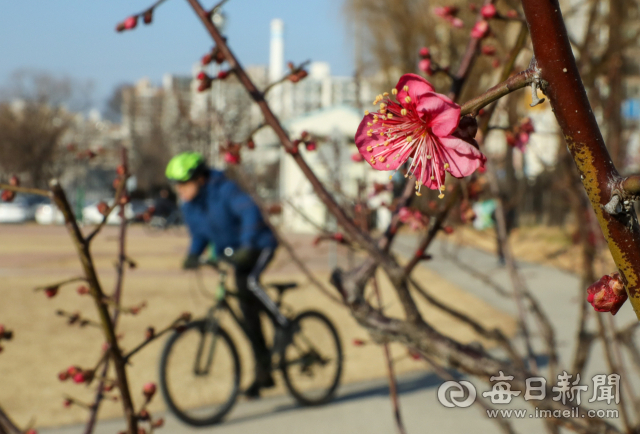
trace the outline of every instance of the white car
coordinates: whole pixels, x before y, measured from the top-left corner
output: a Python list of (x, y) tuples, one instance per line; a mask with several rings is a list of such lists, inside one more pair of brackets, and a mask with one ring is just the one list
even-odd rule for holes
[[(83, 219), (82, 220), (84, 224), (100, 224), (103, 220), (104, 216), (98, 211), (97, 202), (83, 208), (82, 215)], [(107, 219), (107, 224), (112, 225), (120, 224), (119, 208), (113, 210)], [(134, 218), (134, 213), (130, 203), (125, 206), (125, 218), (128, 220)], [(112, 199), (104, 202), (111, 206), (114, 201)]]
[(45, 204), (39, 206), (36, 210), (35, 214), (35, 218), (36, 222), (42, 225), (60, 224), (64, 224), (64, 217), (62, 213), (55, 205), (51, 204)]
[(32, 220), (34, 219), (37, 206), (47, 200), (45, 197), (38, 196), (18, 194), (12, 202), (0, 202), (0, 223), (21, 223)]

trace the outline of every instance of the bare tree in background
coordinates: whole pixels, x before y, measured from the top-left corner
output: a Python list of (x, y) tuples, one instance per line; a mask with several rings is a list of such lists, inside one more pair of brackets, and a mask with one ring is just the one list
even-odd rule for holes
[(51, 177), (60, 175), (61, 165), (55, 164), (65, 150), (62, 142), (65, 134), (73, 124), (71, 109), (81, 110), (88, 108), (92, 86), (90, 82), (83, 82), (67, 77), (58, 78), (47, 73), (22, 70), (14, 73), (6, 85), (0, 92), (2, 98), (0, 104), (0, 170), (6, 173), (27, 173), (32, 184), (37, 187), (44, 187)]

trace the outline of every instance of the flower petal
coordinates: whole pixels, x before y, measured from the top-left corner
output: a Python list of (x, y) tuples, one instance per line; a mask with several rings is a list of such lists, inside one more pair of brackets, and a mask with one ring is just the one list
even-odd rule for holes
[(451, 136), (437, 138), (442, 145), (439, 149), (442, 153), (445, 161), (449, 164), (449, 171), (453, 177), (460, 178), (471, 175), (477, 168), (485, 166), (486, 158), (480, 151), (470, 144), (458, 138)]
[[(406, 96), (410, 96), (411, 100), (415, 102), (419, 101), (424, 94), (428, 92), (433, 92), (434, 90), (433, 86), (421, 76), (414, 74), (404, 74), (399, 80), (395, 88), (398, 90), (397, 99), (404, 107), (406, 104), (405, 100)], [(408, 91), (403, 90), (406, 85), (408, 87)]]
[(422, 95), (418, 101), (416, 108), (421, 117), (432, 130), (436, 136), (449, 136), (458, 126), (460, 119), (460, 106), (455, 103), (445, 96), (433, 92), (429, 92)]
[[(406, 161), (413, 150), (409, 147), (400, 156), (400, 151), (401, 145), (393, 145), (383, 146), (386, 138), (381, 134), (377, 133), (378, 128), (373, 127), (374, 118), (372, 113), (364, 117), (358, 128), (355, 138), (355, 142), (359, 152), (371, 167), (377, 170), (386, 171), (395, 170)], [(380, 154), (383, 154), (384, 158), (380, 162)], [(373, 130), (370, 137), (368, 133), (369, 130)], [(368, 125), (370, 122), (372, 126)]]
[(359, 126), (355, 136), (355, 143), (360, 153), (369, 164), (375, 149), (371, 148), (371, 151), (367, 150), (368, 147), (372, 147), (381, 141), (380, 137), (374, 131), (370, 137), (367, 132), (373, 128), (367, 124), (372, 123), (374, 119), (372, 114), (367, 115), (365, 115)]

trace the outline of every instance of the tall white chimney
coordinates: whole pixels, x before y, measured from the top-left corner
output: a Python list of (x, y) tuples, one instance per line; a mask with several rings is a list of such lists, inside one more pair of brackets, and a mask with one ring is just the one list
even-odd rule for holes
[(269, 81), (274, 82), (282, 78), (284, 71), (284, 22), (280, 19), (273, 19), (271, 22), (270, 56), (269, 67)]

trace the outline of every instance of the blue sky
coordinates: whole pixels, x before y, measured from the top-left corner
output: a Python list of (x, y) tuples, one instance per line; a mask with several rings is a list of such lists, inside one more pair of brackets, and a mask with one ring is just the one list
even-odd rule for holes
[[(82, 80), (91, 79), (95, 85), (93, 104), (100, 109), (114, 85), (124, 82), (133, 82), (145, 75), (158, 84), (164, 72), (189, 74), (192, 66), (213, 44), (186, 0), (169, 0), (156, 10), (152, 26), (139, 25), (134, 31), (116, 33), (114, 29), (117, 23), (131, 14), (145, 10), (154, 0), (21, 0), (1, 2), (0, 12), (0, 88), (4, 85), (12, 72), (21, 68), (45, 70), (57, 75), (68, 75)], [(334, 75), (352, 75), (352, 50), (341, 0), (229, 0), (223, 9), (228, 18), (227, 33), (231, 47), (244, 65), (268, 63), (269, 23), (272, 18), (282, 18), (285, 23), (285, 59), (299, 62), (308, 59), (330, 62)], [(213, 6), (216, 1), (201, 1), (205, 8)]]

